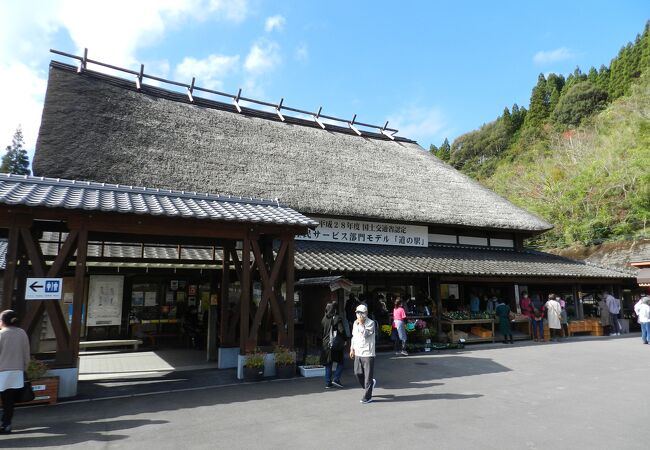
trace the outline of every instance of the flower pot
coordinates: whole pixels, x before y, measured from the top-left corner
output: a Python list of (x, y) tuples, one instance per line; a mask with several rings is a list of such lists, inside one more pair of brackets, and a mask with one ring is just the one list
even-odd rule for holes
[(59, 377), (55, 376), (50, 377), (43, 377), (31, 380), (32, 389), (36, 397), (31, 402), (19, 403), (21, 405), (39, 404), (43, 403), (56, 404), (58, 397)]
[(253, 368), (249, 367), (243, 367), (243, 379), (248, 382), (253, 381), (262, 381), (264, 374), (264, 367), (257, 367)]
[(295, 376), (296, 372), (296, 368), (295, 364), (291, 364), (293, 365), (276, 365), (276, 374), (277, 378), (291, 378)]
[(300, 372), (303, 377), (325, 377), (325, 367), (318, 365), (316, 366), (299, 366)]

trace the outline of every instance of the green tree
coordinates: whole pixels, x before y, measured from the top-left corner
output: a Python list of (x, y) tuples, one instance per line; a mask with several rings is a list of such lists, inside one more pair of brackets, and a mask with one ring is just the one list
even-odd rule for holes
[(578, 126), (582, 120), (605, 108), (607, 104), (607, 93), (588, 81), (583, 81), (571, 87), (562, 97), (552, 114), (553, 120), (559, 124), (569, 126)]
[(26, 150), (23, 148), (24, 144), (23, 134), (20, 125), (13, 136), (12, 144), (6, 147), (6, 153), (2, 158), (2, 162), (0, 166), (0, 173), (9, 173), (21, 175), (29, 175), (32, 173), (29, 169), (29, 159)]
[(545, 76), (543, 74), (539, 74), (538, 81), (531, 94), (529, 109), (525, 119), (524, 126), (526, 128), (540, 128), (550, 114), (549, 105), (549, 100), (547, 92), (547, 85)]
[(441, 160), (445, 161), (449, 161), (451, 156), (451, 147), (447, 137), (441, 145), (438, 152), (438, 156)]

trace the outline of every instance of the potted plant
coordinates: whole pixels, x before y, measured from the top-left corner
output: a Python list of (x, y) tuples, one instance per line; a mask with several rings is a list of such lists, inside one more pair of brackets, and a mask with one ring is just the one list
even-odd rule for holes
[(33, 401), (26, 404), (47, 403), (53, 404), (57, 402), (58, 397), (59, 377), (55, 376), (46, 376), (49, 367), (42, 361), (32, 358), (29, 363), (26, 373), (27, 379), (31, 382), (35, 397)]
[(320, 364), (320, 357), (317, 355), (307, 355), (305, 358), (305, 365), (299, 366), (300, 372), (302, 376), (307, 377), (323, 377), (325, 374), (325, 367)]
[(264, 371), (265, 354), (256, 348), (255, 350), (246, 354), (246, 359), (243, 366), (243, 377), (244, 381), (259, 381), (263, 379)]
[(276, 368), (276, 374), (278, 378), (290, 378), (294, 376), (296, 372), (296, 359), (295, 352), (291, 352), (287, 347), (277, 346), (274, 350), (274, 356)]

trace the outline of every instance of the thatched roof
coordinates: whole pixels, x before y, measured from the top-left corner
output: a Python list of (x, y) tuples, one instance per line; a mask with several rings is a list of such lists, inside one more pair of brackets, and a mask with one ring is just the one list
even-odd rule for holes
[(392, 141), (382, 135), (367, 133), (361, 138), (348, 130), (330, 126), (325, 130), (306, 120), (291, 119), (283, 124), (275, 114), (247, 111), (238, 114), (232, 105), (195, 99), (195, 104), (189, 104), (187, 96), (147, 86), (138, 92), (133, 81), (87, 72), (77, 74), (74, 67), (52, 62), (42, 121), (33, 164), (35, 175), (151, 187), (280, 199), (282, 203), (305, 214), (373, 218), (391, 221), (524, 231), (536, 233), (552, 228), (548, 223), (510, 203), (431, 155), (416, 143), (405, 139)]

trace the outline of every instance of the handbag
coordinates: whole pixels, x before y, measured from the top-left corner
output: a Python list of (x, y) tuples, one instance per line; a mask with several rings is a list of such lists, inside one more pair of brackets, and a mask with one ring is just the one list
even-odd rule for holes
[(335, 324), (333, 318), (331, 322), (330, 335), (330, 340), (329, 342), (331, 350), (338, 351), (343, 350), (345, 345), (345, 341), (335, 328)]
[(25, 403), (33, 401), (35, 397), (32, 386), (31, 381), (26, 380), (23, 387), (17, 394), (16, 403)]

